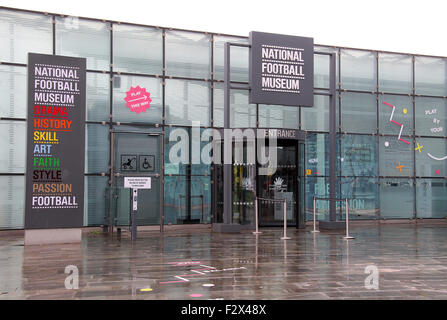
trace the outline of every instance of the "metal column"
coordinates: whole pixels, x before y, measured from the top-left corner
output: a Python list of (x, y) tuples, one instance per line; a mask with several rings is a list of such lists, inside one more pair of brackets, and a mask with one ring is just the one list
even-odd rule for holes
[[(225, 140), (224, 141), (224, 163), (223, 167), (224, 171), (224, 185), (223, 224), (230, 224), (232, 221), (232, 164), (228, 162), (228, 155), (230, 155), (232, 151), (232, 143), (225, 143)], [(225, 133), (230, 127), (230, 44), (225, 42), (224, 67), (225, 65), (224, 80), (224, 138), (225, 139)]]
[(227, 42), (224, 48), (224, 127), (224, 132), (223, 136), (224, 140), (223, 169), (223, 180), (224, 184), (223, 189), (223, 223), (213, 224), (213, 230), (219, 232), (239, 232), (241, 229), (241, 225), (232, 223), (233, 204), (232, 197), (232, 168), (233, 170), (232, 161), (232, 137), (226, 134), (230, 129), (230, 91), (231, 87), (230, 72), (230, 48), (231, 44)]
[(329, 136), (330, 144), (329, 175), (329, 195), (330, 199), (329, 206), (329, 221), (332, 222), (336, 221), (336, 208), (337, 188), (336, 156), (336, 88), (336, 54), (332, 53), (330, 56), (330, 69), (329, 73), (330, 79), (330, 95), (329, 118)]

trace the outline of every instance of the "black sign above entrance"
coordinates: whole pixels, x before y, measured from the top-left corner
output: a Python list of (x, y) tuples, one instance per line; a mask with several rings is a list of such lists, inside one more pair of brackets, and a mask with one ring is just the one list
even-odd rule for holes
[(249, 102), (256, 104), (265, 104), (313, 107), (313, 51), (313, 38), (258, 32), (250, 32), (250, 46), (251, 46), (249, 63), (250, 89)]

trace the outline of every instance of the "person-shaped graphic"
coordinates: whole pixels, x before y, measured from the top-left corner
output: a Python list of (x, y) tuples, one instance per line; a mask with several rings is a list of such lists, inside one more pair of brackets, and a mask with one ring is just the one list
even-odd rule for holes
[(128, 158), (127, 161), (128, 162), (123, 163), (123, 168), (126, 169), (133, 169), (132, 164), (132, 160), (133, 160), (132, 158)]
[(146, 157), (145, 156), (144, 161), (142, 165), (144, 169), (148, 169), (152, 167), (151, 166)]

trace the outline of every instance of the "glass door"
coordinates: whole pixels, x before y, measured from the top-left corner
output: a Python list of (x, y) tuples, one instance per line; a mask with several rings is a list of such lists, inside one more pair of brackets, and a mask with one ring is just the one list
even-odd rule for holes
[(161, 214), (161, 199), (160, 195), (161, 183), (160, 171), (161, 167), (160, 159), (161, 135), (158, 133), (122, 132), (113, 132), (114, 148), (114, 179), (112, 205), (113, 221), (113, 225), (118, 226), (126, 226), (130, 225), (130, 189), (124, 187), (124, 177), (151, 177), (151, 189), (142, 189), (138, 190), (138, 198), (137, 225), (159, 225)]
[[(277, 153), (277, 170), (271, 175), (258, 175), (258, 193), (260, 198), (277, 200), (286, 199), (287, 209), (286, 214), (287, 220), (289, 225), (298, 225), (297, 214), (298, 178), (298, 144), (296, 140), (278, 140)], [(284, 217), (283, 202), (275, 202), (268, 200), (259, 200), (259, 221), (260, 225), (267, 226), (283, 225)]]

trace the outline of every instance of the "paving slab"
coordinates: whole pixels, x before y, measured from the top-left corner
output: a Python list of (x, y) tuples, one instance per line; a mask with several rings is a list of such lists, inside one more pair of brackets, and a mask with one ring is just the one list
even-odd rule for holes
[[(172, 299), (229, 299), (317, 300), (336, 299), (445, 299), (447, 295), (447, 223), (431, 225), (426, 223), (420, 225), (404, 224), (371, 225), (353, 226), (350, 233), (357, 239), (345, 241), (340, 233), (324, 232), (315, 235), (306, 230), (288, 229), (288, 235), (293, 239), (285, 241), (280, 239), (283, 229), (267, 228), (258, 237), (247, 231), (234, 234), (222, 234), (206, 230), (189, 230), (162, 233), (151, 231), (139, 232), (137, 240), (133, 244), (126, 233), (119, 239), (103, 234), (84, 234), (80, 244), (24, 246), (21, 233), (0, 237), (0, 299), (35, 299), (44, 300), (67, 299)], [(377, 271), (377, 278), (367, 278)], [(377, 288), (370, 288), (377, 281)]]

